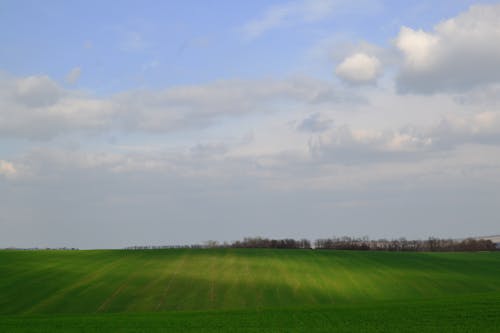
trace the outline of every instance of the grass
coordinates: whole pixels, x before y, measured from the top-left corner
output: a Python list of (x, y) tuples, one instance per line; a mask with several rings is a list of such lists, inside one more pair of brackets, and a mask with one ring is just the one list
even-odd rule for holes
[(500, 253), (401, 253), (340, 251), (215, 249), (200, 250), (181, 249), (136, 251), (116, 250), (80, 251), (0, 251), (0, 332), (104, 332), (217, 331), (279, 332), (300, 331), (384, 332), (388, 331), (469, 332), (500, 332)]

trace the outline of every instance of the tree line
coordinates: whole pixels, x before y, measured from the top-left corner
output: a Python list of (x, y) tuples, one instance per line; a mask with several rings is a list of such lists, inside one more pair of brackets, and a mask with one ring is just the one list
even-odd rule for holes
[(202, 244), (180, 245), (171, 245), (149, 246), (134, 246), (125, 248), (131, 250), (156, 249), (185, 249), (189, 248), (193, 249), (206, 248), (259, 248), (304, 249), (310, 249), (312, 248), (310, 240), (304, 239), (297, 240), (288, 238), (286, 239), (272, 239), (257, 237), (252, 238), (245, 238), (242, 240), (231, 242), (220, 242), (211, 240)]
[(443, 239), (431, 237), (426, 240), (408, 240), (404, 238), (389, 240), (385, 239), (373, 240), (366, 238), (339, 237), (335, 238), (319, 239), (315, 241), (315, 248), (320, 249), (347, 250), (360, 250), (383, 251), (403, 251), (426, 252), (442, 252), (465, 251), (493, 251), (497, 250), (496, 244), (489, 240), (469, 238), (461, 240), (451, 239)]
[(208, 241), (202, 244), (163, 246), (134, 246), (126, 248), (131, 250), (154, 249), (181, 248), (258, 248), (281, 249), (309, 249), (334, 250), (388, 251), (438, 252), (469, 251), (492, 251), (499, 250), (496, 244), (490, 240), (469, 238), (460, 240), (452, 239), (444, 239), (432, 237), (425, 240), (409, 240), (402, 238), (389, 240), (385, 239), (371, 240), (368, 237), (358, 238), (343, 236), (345, 237), (338, 237), (319, 239), (315, 240), (313, 244), (307, 239), (273, 239), (258, 237), (249, 237), (237, 241), (220, 243), (216, 241)]

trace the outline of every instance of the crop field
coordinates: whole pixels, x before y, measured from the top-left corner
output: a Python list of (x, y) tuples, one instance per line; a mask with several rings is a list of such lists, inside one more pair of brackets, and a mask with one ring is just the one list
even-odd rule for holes
[(500, 332), (500, 253), (423, 253), (246, 249), (169, 249), (164, 250), (22, 251), (0, 251), (0, 332), (200, 332), (332, 332), (381, 332), (394, 331), (417, 332)]

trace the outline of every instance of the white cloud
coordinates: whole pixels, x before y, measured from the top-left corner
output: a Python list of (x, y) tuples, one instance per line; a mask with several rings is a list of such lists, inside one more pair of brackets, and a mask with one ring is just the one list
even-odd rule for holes
[(346, 102), (351, 103), (358, 98), (353, 94), (342, 90), (329, 82), (304, 77), (300, 77), (277, 80), (231, 80), (219, 81), (203, 85), (181, 86), (160, 90), (127, 91), (101, 99), (76, 90), (63, 90), (56, 82), (45, 76), (34, 76), (28, 78), (18, 79), (0, 78), (0, 98), (0, 135), (36, 139), (49, 139), (64, 133), (83, 131), (87, 132), (113, 130), (132, 132), (152, 132), (165, 133), (182, 129), (206, 127), (222, 117), (231, 117), (249, 114), (275, 112), (285, 109), (289, 111), (299, 107)]
[[(427, 31), (402, 28), (394, 46), (398, 49), (397, 64), (402, 66), (396, 83), (402, 92), (441, 92), (436, 94), (396, 94), (389, 82), (380, 80), (377, 89), (360, 89), (353, 85), (305, 77), (221, 80), (209, 83), (122, 92), (102, 97), (67, 87), (42, 74), (23, 78), (0, 77), (0, 136), (9, 155), (0, 160), (0, 208), (3, 218), (0, 245), (17, 238), (32, 245), (41, 239), (49, 243), (66, 239), (70, 246), (121, 246), (137, 243), (193, 241), (225, 237), (232, 239), (266, 231), (281, 238), (283, 230), (292, 230), (302, 237), (316, 237), (332, 231), (349, 234), (361, 231), (376, 238), (382, 230), (391, 230), (390, 236), (426, 237), (429, 229), (450, 237), (449, 230), (465, 233), (497, 229), (500, 170), (500, 86), (498, 82), (498, 6), (478, 6)], [(337, 76), (350, 83), (372, 83), (393, 63), (391, 50), (362, 42), (338, 47), (337, 40), (321, 50), (338, 64)], [(246, 25), (248, 37), (256, 37), (275, 28), (322, 20), (347, 5), (346, 1), (299, 1), (272, 7), (262, 17)], [(147, 47), (141, 34), (131, 33), (123, 48), (136, 51)], [(78, 67), (71, 71), (68, 82), (78, 80)], [(384, 80), (393, 79), (387, 70)]]
[(79, 67), (75, 67), (67, 74), (66, 78), (66, 82), (69, 84), (76, 84), (79, 79), (81, 75), (81, 68)]
[(396, 41), (396, 46), (404, 53), (406, 66), (415, 70), (424, 70), (434, 65), (436, 60), (435, 57), (435, 49), (438, 45), (438, 37), (420, 30), (416, 31), (406, 27), (402, 27)]
[(276, 28), (288, 25), (294, 25), (301, 22), (309, 22), (321, 20), (329, 16), (338, 2), (334, 0), (302, 0), (282, 4), (269, 7), (261, 17), (247, 23), (243, 28), (246, 35), (251, 38), (255, 38), (268, 31)]
[[(390, 236), (426, 237), (429, 229), (449, 237), (450, 224), (463, 233), (491, 228), (497, 225), (498, 190), (500, 177), (499, 158), (500, 129), (497, 114), (493, 111), (449, 118), (428, 127), (379, 130), (358, 124), (331, 126), (323, 131), (303, 133), (290, 129), (306, 143), (311, 137), (310, 154), (303, 154), (294, 141), (275, 131), (270, 135), (290, 142), (283, 149), (272, 151), (255, 150), (242, 154), (242, 146), (254, 145), (254, 141), (230, 144), (223, 140), (200, 140), (186, 148), (143, 150), (87, 147), (81, 150), (34, 148), (4, 162), (2, 170), (23, 169), (8, 181), (0, 182), (0, 208), (6, 217), (4, 225), (8, 233), (0, 236), (0, 243), (6, 243), (13, 238), (33, 244), (41, 240), (53, 244), (63, 237), (72, 246), (90, 247), (121, 246), (142, 242), (175, 243), (181, 239), (187, 242), (217, 237), (239, 238), (265, 230), (270, 234), (292, 229), (302, 237), (318, 237), (307, 233), (313, 228), (319, 235), (330, 232), (333, 220), (338, 233), (350, 234), (359, 230), (377, 238), (381, 224), (392, 223)], [(26, 228), (36, 231), (37, 238), (28, 238), (34, 233), (22, 233)], [(123, 230), (122, 239), (116, 235), (117, 225)], [(103, 239), (92, 237), (97, 227)], [(480, 139), (485, 132), (489, 135), (490, 141)], [(374, 220), (368, 217), (382, 216)], [(468, 220), (476, 222), (472, 227)]]
[[(320, 134), (323, 141), (316, 144), (314, 151), (334, 152), (349, 162), (359, 150), (363, 156), (360, 161), (378, 160), (401, 153), (408, 154), (443, 149), (469, 143), (499, 144), (500, 130), (497, 104), (492, 104), (488, 110), (474, 106), (481, 93), (469, 96), (470, 101), (456, 104), (451, 97), (389, 95), (382, 93), (370, 103), (359, 103), (359, 97), (328, 82), (301, 77), (278, 80), (226, 80), (203, 85), (181, 86), (160, 90), (125, 92), (106, 98), (98, 98), (76, 91), (63, 90), (53, 81), (46, 77), (30, 77), (26, 79), (1, 79), (0, 104), (0, 135), (19, 138), (40, 139), (50, 139), (66, 133), (105, 133), (111, 131), (121, 133), (166, 134), (188, 129), (207, 128), (229, 118), (235, 121), (241, 116), (280, 114), (274, 121), (289, 125), (267, 128), (268, 133), (259, 134), (259, 149), (246, 149), (255, 152), (269, 151), (269, 147), (293, 148), (297, 144), (306, 150), (307, 144), (299, 132), (306, 132), (315, 135)], [(427, 125), (422, 120), (417, 127), (405, 122), (418, 120), (418, 115), (428, 114), (418, 108), (403, 107), (415, 103), (427, 109), (438, 109), (434, 113), (444, 119), (437, 125)], [(212, 146), (202, 143), (191, 150), (205, 156), (205, 151), (222, 150), (223, 145)], [(343, 120), (336, 118), (335, 123), (350, 125), (333, 127), (332, 112), (340, 116), (344, 114)], [(384, 119), (393, 114), (401, 116), (392, 124)], [(290, 119), (301, 117), (302, 121), (290, 127)], [(285, 137), (277, 138), (277, 132)], [(406, 113), (402, 114), (402, 106)]]
[(485, 111), (466, 116), (459, 116), (452, 114), (447, 115), (435, 126), (428, 131), (433, 138), (434, 145), (445, 149), (449, 147), (454, 147), (469, 143), (474, 143), (500, 145), (500, 112)]
[(307, 78), (293, 78), (282, 80), (253, 80), (249, 81), (237, 80), (220, 81), (205, 85), (183, 86), (157, 91), (143, 91), (121, 94), (115, 99), (121, 107), (124, 117), (130, 117), (130, 122), (126, 123), (137, 130), (157, 132), (169, 131), (181, 128), (207, 126), (215, 119), (222, 116), (232, 116), (245, 114), (274, 112), (286, 109), (290, 111), (300, 105), (312, 105), (326, 103), (340, 103), (350, 98), (355, 99), (350, 93), (341, 94), (340, 89), (328, 82)]
[(402, 27), (394, 43), (404, 56), (404, 63), (397, 80), (399, 91), (406, 92), (430, 93), (442, 91), (462, 91), (486, 84), (500, 81), (500, 43), (496, 42), (500, 39), (500, 4), (494, 5), (481, 5), (473, 6), (467, 11), (453, 18), (444, 21), (435, 26), (433, 31), (414, 30), (407, 27)]
[(16, 176), (17, 172), (18, 172), (14, 165), (10, 162), (4, 160), (0, 160), (0, 175), (2, 175), (8, 178), (10, 178)]
[(20, 137), (32, 139), (40, 139), (44, 140), (52, 138), (62, 133), (83, 130), (94, 130), (109, 127), (113, 110), (111, 102), (89, 96), (77, 91), (63, 90), (57, 83), (46, 76), (29, 76), (31, 77), (17, 79), (11, 78), (0, 78), (0, 136)]
[[(59, 100), (63, 93), (62, 89), (53, 81), (47, 76), (31, 76), (14, 80), (9, 88), (11, 95), (10, 97), (14, 97), (19, 102), (30, 107), (46, 107), (54, 104)], [(9, 93), (9, 90), (4, 93)]]
[(381, 70), (381, 65), (379, 60), (377, 57), (368, 55), (364, 53), (356, 53), (344, 59), (336, 68), (335, 73), (342, 79), (350, 83), (369, 83), (375, 81)]
[(403, 161), (422, 160), (431, 158), (436, 154), (446, 153), (463, 146), (474, 144), (500, 146), (500, 112), (487, 111), (461, 116), (453, 113), (447, 114), (438, 122), (427, 127), (403, 126), (396, 130), (380, 130), (369, 128), (353, 128), (347, 125), (341, 125), (324, 132), (309, 143), (311, 154), (320, 161), (337, 164), (356, 164), (354, 165), (377, 163), (392, 161)]
[(310, 142), (310, 150), (313, 157), (319, 161), (330, 164), (364, 165), (367, 164), (405, 160), (423, 159), (422, 153), (430, 152), (432, 146), (432, 138), (417, 133), (413, 133), (403, 128), (397, 131), (387, 130), (359, 129), (353, 129), (347, 125), (341, 125), (319, 136), (314, 140)]

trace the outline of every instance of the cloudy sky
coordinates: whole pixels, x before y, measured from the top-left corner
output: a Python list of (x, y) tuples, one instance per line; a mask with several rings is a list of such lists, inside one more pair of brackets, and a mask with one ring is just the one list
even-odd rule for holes
[(337, 235), (414, 238), (475, 236), (500, 233), (500, 2), (467, 0), (415, 1), (352, 0), (216, 1), (43, 1), (4, 0), (0, 2), (0, 247), (64, 246), (94, 248), (193, 243), (208, 240), (235, 240), (247, 236), (315, 238)]

